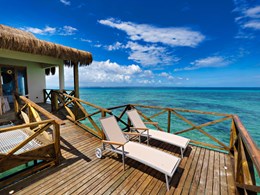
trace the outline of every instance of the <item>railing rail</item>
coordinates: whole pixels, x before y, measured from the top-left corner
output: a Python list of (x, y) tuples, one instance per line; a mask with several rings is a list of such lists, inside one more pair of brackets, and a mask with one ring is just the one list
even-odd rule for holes
[[(169, 133), (180, 134), (185, 134), (195, 132), (211, 141), (208, 143), (194, 139), (194, 137), (187, 137), (191, 139), (191, 144), (193, 144), (209, 148), (224, 151), (230, 154), (234, 163), (234, 172), (237, 189), (237, 192), (241, 194), (255, 194), (260, 191), (260, 187), (256, 185), (256, 179), (260, 172), (260, 153), (259, 149), (253, 141), (248, 132), (242, 124), (240, 120), (236, 115), (213, 112), (207, 112), (195, 110), (190, 110), (178, 108), (167, 108), (156, 106), (151, 106), (135, 104), (131, 104), (112, 107), (106, 109), (63, 93), (63, 95), (69, 99), (64, 105), (69, 114), (68, 118), (80, 126), (87, 130), (101, 139), (105, 138), (100, 126), (101, 125), (92, 118), (96, 117), (103, 117), (107, 114), (114, 115), (121, 126), (123, 130), (128, 130), (131, 125), (130, 121), (126, 115), (126, 111), (135, 108), (144, 120), (150, 122), (155, 122), (156, 118), (160, 117), (164, 119), (159, 121), (165, 121), (167, 124), (163, 126), (153, 123), (154, 127), (161, 131), (165, 131)], [(224, 142), (218, 137), (214, 136), (211, 131), (206, 131), (205, 128), (209, 128), (219, 132), (218, 127), (224, 123), (226, 128), (227, 122), (231, 122), (231, 128), (227, 128), (225, 132), (221, 133), (228, 139)], [(185, 128), (172, 132), (175, 122), (172, 120), (174, 116), (178, 122), (182, 122), (190, 127)], [(84, 114), (81, 117), (77, 116), (77, 112), (73, 112), (69, 105), (73, 105)], [(195, 115), (204, 119), (199, 123), (186, 115)], [(94, 127), (92, 128), (84, 122), (85, 118)], [(90, 107), (96, 111), (93, 112), (88, 112), (86, 107)], [(253, 170), (256, 169), (257, 173)]]
[[(260, 176), (260, 151), (259, 149), (242, 123), (237, 115), (234, 115), (232, 125), (231, 131), (230, 144), (231, 150), (230, 150), (234, 157), (234, 167), (235, 181), (238, 188), (241, 193), (255, 193), (260, 192), (260, 186), (256, 186), (256, 180), (255, 175)], [(257, 173), (254, 173), (256, 169)]]
[[(12, 132), (12, 134), (23, 137), (23, 139), (18, 139), (14, 136), (8, 140), (3, 140), (8, 142), (8, 144), (1, 149), (2, 153), (0, 153), (0, 171), (1, 173), (17, 166), (33, 161), (41, 160), (40, 164), (35, 166), (29, 170), (25, 170), (19, 177), (20, 172), (15, 177), (11, 177), (0, 182), (0, 187), (2, 187), (25, 175), (43, 168), (47, 166), (55, 165), (59, 164), (60, 160), (61, 153), (60, 148), (60, 126), (64, 122), (58, 118), (47, 111), (30, 100), (23, 96), (18, 96), (16, 93), (14, 97), (15, 110), (17, 115), (21, 115), (25, 122), (25, 124), (17, 125), (4, 128), (0, 128), (0, 136), (9, 136), (6, 133)], [(42, 120), (40, 114), (47, 118)], [(11, 148), (10, 143), (16, 143)]]
[(68, 94), (72, 96), (76, 95), (75, 94), (75, 91), (73, 90), (66, 89), (62, 90), (54, 89), (43, 89), (43, 91), (44, 103), (49, 102), (53, 101), (52, 100), (52, 93), (54, 92), (58, 92), (60, 94), (64, 94), (62, 93)]
[[(111, 111), (107, 109), (101, 107), (90, 103), (91, 102), (84, 101), (80, 99), (67, 94), (63, 94), (63, 95), (67, 100), (65, 104), (64, 102), (64, 106), (67, 111), (69, 115), (67, 118), (72, 121), (76, 124), (83, 128), (87, 130), (96, 136), (102, 139), (104, 138), (104, 134), (100, 127), (99, 126), (94, 120), (92, 117), (97, 114), (101, 114), (100, 118), (101, 117), (105, 117), (107, 113), (111, 113)], [(86, 119), (93, 127), (91, 127), (80, 122)], [(87, 107), (89, 107), (95, 110), (95, 112), (91, 114), (87, 111)]]

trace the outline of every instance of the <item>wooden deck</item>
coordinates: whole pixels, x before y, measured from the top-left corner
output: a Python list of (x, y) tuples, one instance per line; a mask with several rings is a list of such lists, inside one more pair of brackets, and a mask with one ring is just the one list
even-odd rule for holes
[[(100, 140), (72, 123), (66, 120), (65, 125), (61, 126), (62, 163), (56, 167), (47, 168), (20, 181), (4, 189), (0, 190), (0, 195), (12, 193), (19, 194), (166, 194), (165, 178), (163, 174), (131, 159), (126, 159), (126, 171), (122, 170), (121, 158), (117, 158), (116, 154), (109, 152), (105, 152), (103, 160), (95, 157), (95, 149), (101, 145)], [(235, 189), (230, 157), (225, 154), (194, 146), (189, 146), (182, 161), (171, 182), (169, 194), (235, 194)], [(152, 145), (180, 157), (179, 148), (167, 144), (151, 141)]]

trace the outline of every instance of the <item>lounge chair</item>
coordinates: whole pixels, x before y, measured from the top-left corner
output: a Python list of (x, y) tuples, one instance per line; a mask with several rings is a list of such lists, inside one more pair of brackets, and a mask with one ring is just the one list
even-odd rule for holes
[[(109, 117), (100, 119), (101, 124), (104, 132), (106, 136), (107, 140), (102, 140), (102, 149), (98, 148), (96, 150), (96, 156), (101, 159), (102, 155), (102, 151), (107, 150), (115, 152), (122, 155), (122, 159), (124, 170), (125, 168), (125, 157), (128, 157), (140, 162), (164, 174), (165, 174), (167, 190), (169, 190), (169, 181), (175, 172), (179, 164), (181, 159), (172, 155), (146, 145), (131, 141), (127, 140), (119, 126), (114, 115)], [(105, 145), (110, 145), (110, 148), (106, 148)], [(136, 135), (136, 133), (128, 133), (131, 135)]]
[[(147, 137), (147, 133), (149, 132), (148, 145), (149, 143), (149, 138), (150, 138), (164, 142), (180, 147), (181, 152), (181, 156), (183, 159), (183, 154), (187, 147), (189, 143), (190, 139), (189, 139), (176, 135), (161, 131), (152, 129), (146, 130), (148, 129), (145, 124), (142, 120), (136, 109), (133, 109), (126, 112), (130, 120), (134, 127), (131, 129), (133, 129), (138, 132), (142, 134), (140, 135)], [(148, 124), (156, 124), (153, 122), (145, 122)]]

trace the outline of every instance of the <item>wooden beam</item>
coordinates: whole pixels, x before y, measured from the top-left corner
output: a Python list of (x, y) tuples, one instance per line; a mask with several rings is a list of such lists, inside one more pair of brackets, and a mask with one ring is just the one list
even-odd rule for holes
[(71, 99), (85, 104), (100, 110), (103, 111), (107, 112), (111, 112), (111, 111), (105, 108), (98, 106), (86, 101), (80, 99), (76, 97), (71, 96), (67, 94), (62, 94), (65, 96), (71, 98)]
[(73, 70), (75, 71), (73, 71), (74, 75), (74, 85), (75, 97), (79, 98), (79, 73), (78, 69), (79, 67), (77, 62), (74, 62)]
[(38, 122), (34, 122), (27, 124), (17, 125), (4, 128), (0, 128), (0, 133), (1, 133), (14, 130), (19, 129), (21, 129), (33, 126), (37, 126), (42, 124), (51, 123), (55, 121), (52, 119), (47, 119), (49, 120), (45, 120)]
[[(237, 182), (236, 181), (236, 186), (242, 189), (243, 189), (254, 192), (260, 193), (260, 186), (251, 185), (241, 184)], [(250, 194), (249, 192), (248, 194)]]
[(171, 111), (168, 111), (168, 128), (167, 126), (168, 133), (172, 132), (170, 131), (171, 125)]
[(47, 123), (46, 125), (38, 130), (33, 134), (29, 137), (14, 148), (10, 151), (8, 152), (6, 156), (4, 156), (1, 160), (0, 158), (0, 163), (1, 163), (8, 158), (17, 151), (28, 143), (36, 137), (41, 133), (44, 131), (45, 131), (52, 125), (51, 123)]
[(223, 118), (208, 122), (197, 126), (194, 126), (190, 128), (176, 132), (175, 133), (175, 134), (179, 134), (190, 131), (195, 129), (204, 127), (215, 124), (221, 122), (222, 122), (231, 118), (231, 116), (230, 116)]
[(63, 91), (65, 86), (64, 83), (65, 83), (64, 80), (64, 64), (60, 64), (59, 67), (59, 90), (62, 91)]
[(49, 112), (43, 108), (32, 101), (28, 99), (24, 96), (20, 96), (20, 97), (25, 103), (29, 104), (35, 108), (37, 110), (47, 117), (47, 118), (55, 120), (56, 123), (60, 125), (65, 123), (63, 122), (64, 121), (60, 119)]
[(1, 68), (1, 66), (0, 69), (0, 96), (3, 96), (2, 83), (2, 78), (1, 71), (2, 73)]
[(233, 118), (234, 121), (237, 129), (240, 133), (240, 135), (251, 158), (255, 166), (258, 173), (259, 176), (260, 174), (260, 151), (259, 149), (251, 137), (249, 133), (243, 125), (238, 116), (236, 115), (234, 115)]
[(229, 151), (229, 147), (227, 146), (223, 143), (211, 135), (200, 128), (197, 128), (195, 124), (194, 124), (189, 120), (184, 117), (175, 111), (172, 111), (173, 113), (187, 123), (193, 127), (194, 127), (199, 131), (210, 138), (211, 139), (217, 143), (222, 146), (227, 150)]
[[(137, 110), (140, 116), (141, 116), (146, 120), (150, 122), (155, 122), (153, 121), (148, 117), (141, 112)], [(165, 131), (158, 126), (160, 125), (155, 125), (154, 123), (154, 125), (158, 130), (163, 131)]]

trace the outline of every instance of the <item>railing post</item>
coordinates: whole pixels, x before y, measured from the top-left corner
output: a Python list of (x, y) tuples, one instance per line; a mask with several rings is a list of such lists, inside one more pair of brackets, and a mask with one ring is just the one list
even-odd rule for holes
[(50, 94), (51, 92), (51, 102), (52, 112), (55, 111), (59, 110), (58, 109), (58, 96), (55, 90), (51, 90)]
[(168, 128), (167, 129), (168, 133), (171, 133), (171, 112), (172, 111), (168, 110)]
[(60, 148), (60, 125), (54, 122), (53, 124), (54, 126), (54, 136), (53, 134), (54, 139), (53, 142), (54, 140), (55, 155), (56, 161), (55, 159), (55, 163), (57, 166), (60, 162), (61, 151)]
[(44, 103), (46, 103), (47, 99), (46, 93), (46, 89), (43, 89), (43, 93)]
[(20, 108), (19, 101), (18, 100), (19, 96), (14, 94), (13, 96), (14, 98), (14, 107), (15, 115), (17, 118), (17, 114), (19, 113)]
[(106, 117), (106, 113), (103, 109), (101, 112), (101, 116), (102, 118)]

